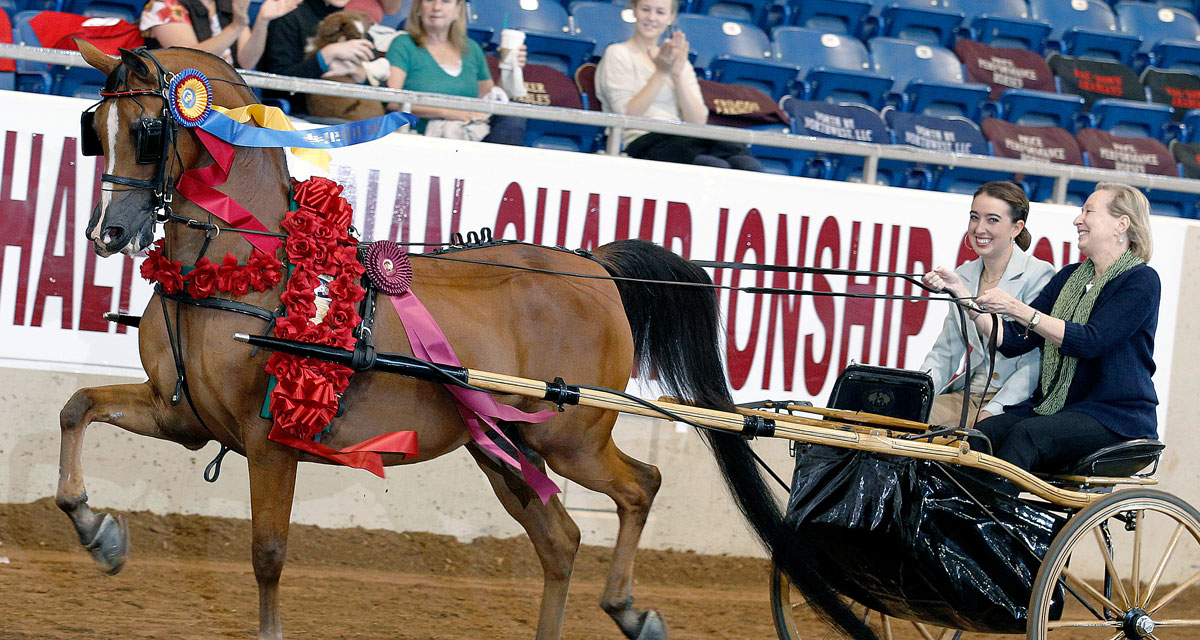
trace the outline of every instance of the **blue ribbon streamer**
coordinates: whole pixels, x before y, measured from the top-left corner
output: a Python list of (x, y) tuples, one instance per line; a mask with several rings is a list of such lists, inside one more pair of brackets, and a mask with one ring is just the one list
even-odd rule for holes
[(317, 149), (339, 148), (376, 140), (395, 131), (405, 125), (414, 125), (418, 119), (409, 113), (394, 111), (382, 116), (360, 121), (307, 130), (285, 131), (244, 125), (214, 109), (199, 127), (205, 131), (235, 146), (268, 148), (279, 147), (291, 147)]

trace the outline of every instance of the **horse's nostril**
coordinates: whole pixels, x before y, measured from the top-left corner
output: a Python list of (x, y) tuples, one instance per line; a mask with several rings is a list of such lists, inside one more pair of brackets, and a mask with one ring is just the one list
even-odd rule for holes
[(103, 235), (101, 239), (104, 244), (107, 245), (111, 243), (116, 239), (122, 238), (125, 234), (125, 230), (122, 226), (116, 225), (111, 225), (106, 227), (105, 227)]

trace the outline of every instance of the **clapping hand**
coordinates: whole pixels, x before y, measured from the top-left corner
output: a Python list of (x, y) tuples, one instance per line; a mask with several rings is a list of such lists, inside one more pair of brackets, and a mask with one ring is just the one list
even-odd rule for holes
[(249, 12), (250, 0), (232, 0), (232, 4), (231, 8), (233, 16), (233, 23), (243, 26), (250, 26)]
[(265, 0), (259, 10), (256, 20), (261, 20), (270, 21), (283, 16), (289, 13), (301, 4), (303, 0)]
[(690, 46), (683, 32), (677, 30), (673, 34), (670, 40), (672, 47), (676, 53), (674, 63), (670, 70), (671, 74), (676, 77), (680, 76), (689, 63)]

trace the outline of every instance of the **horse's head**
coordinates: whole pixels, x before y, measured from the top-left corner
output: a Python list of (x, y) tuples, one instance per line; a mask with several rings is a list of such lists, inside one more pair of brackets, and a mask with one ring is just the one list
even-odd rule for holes
[(168, 212), (174, 193), (174, 186), (183, 171), (197, 166), (210, 156), (190, 128), (181, 127), (166, 104), (167, 85), (178, 71), (190, 68), (201, 70), (212, 82), (213, 104), (231, 108), (253, 103), (255, 98), (234, 70), (218, 57), (192, 49), (172, 49), (164, 51), (122, 50), (119, 58), (110, 57), (89, 43), (79, 40), (79, 48), (86, 62), (108, 75), (101, 100), (93, 112), (85, 112), (82, 123), (84, 153), (105, 155), (105, 166), (101, 196), (88, 224), (87, 233), (97, 254), (107, 256), (121, 251), (132, 253), (147, 247), (153, 240), (156, 217), (160, 218)]

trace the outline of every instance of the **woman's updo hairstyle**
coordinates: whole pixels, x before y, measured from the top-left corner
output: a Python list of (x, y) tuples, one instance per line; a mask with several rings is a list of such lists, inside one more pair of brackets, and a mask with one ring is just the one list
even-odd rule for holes
[(1012, 222), (1023, 221), (1025, 225), (1015, 239), (1015, 243), (1024, 251), (1028, 249), (1031, 243), (1031, 235), (1028, 229), (1029, 199), (1023, 189), (1014, 183), (1006, 181), (993, 181), (982, 185), (978, 188), (973, 197), (984, 195), (1001, 200), (1009, 205), (1009, 215)]

